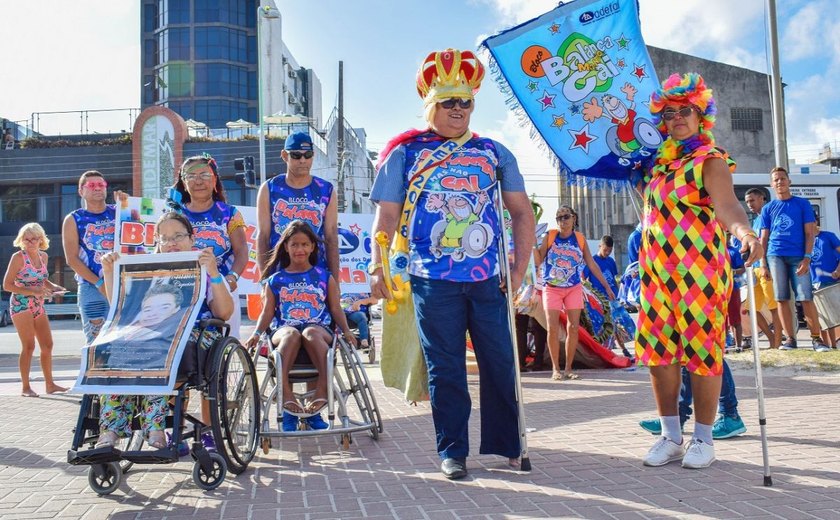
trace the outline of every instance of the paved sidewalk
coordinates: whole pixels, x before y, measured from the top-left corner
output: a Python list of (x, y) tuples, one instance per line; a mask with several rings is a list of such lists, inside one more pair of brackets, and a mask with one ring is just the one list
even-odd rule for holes
[[(78, 410), (78, 397), (56, 395), (33, 399), (18, 397), (19, 385), (13, 356), (0, 356), (0, 518), (228, 519), (381, 518), (607, 518), (840, 518), (840, 378), (833, 376), (764, 374), (773, 487), (762, 487), (762, 464), (754, 383), (750, 372), (735, 370), (741, 411), (749, 431), (739, 438), (715, 442), (719, 461), (707, 470), (685, 470), (676, 463), (660, 468), (644, 468), (639, 461), (655, 438), (639, 429), (637, 421), (650, 416), (654, 408), (646, 371), (581, 371), (582, 381), (552, 382), (548, 372), (523, 375), (528, 426), (537, 430), (529, 435), (531, 473), (509, 471), (500, 457), (476, 456), (469, 458), (470, 477), (460, 482), (449, 482), (439, 474), (429, 405), (409, 406), (398, 392), (382, 387), (377, 365), (369, 368), (386, 430), (378, 442), (358, 433), (348, 451), (342, 451), (336, 437), (283, 440), (280, 447), (263, 456), (261, 450), (248, 470), (210, 493), (198, 489), (191, 480), (192, 463), (187, 461), (169, 466), (135, 466), (112, 495), (100, 498), (87, 487), (87, 468), (69, 466), (65, 460)], [(78, 367), (78, 358), (59, 358), (59, 379), (70, 384)], [(478, 451), (479, 410), (474, 409), (471, 433), (474, 453)], [(471, 390), (477, 407), (477, 378), (471, 377)], [(0, 344), (7, 342), (7, 328), (0, 335)]]

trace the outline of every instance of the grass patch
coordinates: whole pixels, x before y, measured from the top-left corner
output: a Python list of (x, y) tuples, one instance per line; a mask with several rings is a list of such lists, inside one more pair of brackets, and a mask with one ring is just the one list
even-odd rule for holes
[[(785, 351), (762, 349), (760, 355), (762, 368), (770, 368), (791, 369), (803, 371), (824, 372), (840, 372), (840, 351), (836, 350), (829, 352), (819, 353), (809, 349), (802, 349), (791, 351)], [(726, 353), (727, 362), (734, 366), (747, 367), (753, 367), (754, 357), (752, 350), (739, 353)]]

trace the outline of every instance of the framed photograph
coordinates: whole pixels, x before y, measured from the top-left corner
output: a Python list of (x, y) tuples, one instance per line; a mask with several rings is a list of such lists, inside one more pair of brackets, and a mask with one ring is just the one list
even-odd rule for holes
[(115, 263), (113, 289), (109, 314), (96, 340), (83, 349), (80, 375), (72, 391), (76, 393), (88, 393), (143, 395), (173, 394), (179, 365), (195, 322), (199, 316), (206, 292), (206, 272), (198, 263), (199, 251), (186, 252), (123, 256)]

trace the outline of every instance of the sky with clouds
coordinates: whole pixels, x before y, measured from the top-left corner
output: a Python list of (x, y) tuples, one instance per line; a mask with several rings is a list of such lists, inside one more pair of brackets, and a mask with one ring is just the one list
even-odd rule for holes
[[(338, 60), (344, 60), (346, 117), (352, 125), (366, 129), (370, 149), (379, 150), (389, 137), (408, 128), (422, 126), (421, 107), (413, 82), (417, 66), (430, 51), (451, 47), (473, 50), (483, 38), (541, 14), (556, 6), (557, 0), (433, 0), (402, 2), (387, 0), (275, 0), (282, 15), (283, 40), (301, 65), (315, 70), (322, 82), (325, 117), (336, 103)], [(0, 73), (0, 116), (15, 120), (29, 119), (33, 112), (138, 107), (140, 102), (139, 0), (43, 0), (39, 2), (3, 1), (0, 28), (7, 44)], [(777, 2), (781, 63), (785, 92), (788, 139), (791, 155), (800, 160), (815, 158), (824, 143), (840, 144), (840, 106), (835, 93), (840, 81), (840, 17), (835, 16), (837, 0), (786, 0)], [(642, 31), (647, 44), (765, 72), (769, 70), (765, 0), (640, 0)], [(527, 178), (529, 192), (543, 192), (557, 181), (548, 163), (506, 107), (493, 81), (486, 81), (478, 96), (472, 129), (502, 141), (514, 151)], [(81, 126), (78, 114), (43, 116), (43, 124), (61, 124), (69, 134)], [(130, 119), (108, 122), (99, 131), (130, 129)], [(88, 123), (93, 129), (106, 117), (92, 112)], [(673, 71), (659, 71), (660, 77)]]

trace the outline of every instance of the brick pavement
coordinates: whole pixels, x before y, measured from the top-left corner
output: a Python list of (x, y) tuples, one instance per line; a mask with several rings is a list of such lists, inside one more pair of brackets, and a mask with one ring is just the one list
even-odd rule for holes
[[(0, 518), (161, 519), (165, 518), (240, 519), (397, 518), (401, 519), (508, 518), (835, 518), (840, 519), (840, 397), (838, 376), (764, 373), (774, 487), (762, 487), (762, 463), (757, 423), (757, 407), (751, 372), (735, 369), (742, 413), (750, 431), (740, 438), (715, 442), (719, 461), (706, 471), (683, 470), (677, 463), (661, 468), (644, 468), (639, 460), (655, 439), (635, 424), (652, 413), (653, 405), (646, 371), (582, 371), (582, 381), (557, 383), (549, 380), (549, 373), (526, 374), (523, 379), (528, 425), (537, 430), (529, 435), (532, 473), (508, 471), (501, 457), (475, 456), (469, 459), (470, 476), (462, 482), (449, 482), (439, 474), (429, 405), (408, 406), (399, 393), (381, 386), (376, 366), (370, 370), (386, 429), (378, 442), (358, 433), (349, 451), (342, 451), (335, 437), (284, 440), (266, 456), (260, 451), (248, 470), (210, 493), (198, 489), (191, 480), (191, 461), (168, 466), (134, 466), (113, 495), (98, 498), (87, 486), (86, 468), (69, 466), (64, 462), (78, 408), (76, 396), (51, 396), (34, 399), (19, 398), (10, 356), (0, 357)], [(71, 380), (77, 359), (59, 361), (61, 380)], [(478, 442), (478, 410), (474, 410), (471, 438)], [(477, 383), (473, 376), (470, 387), (477, 403)]]

